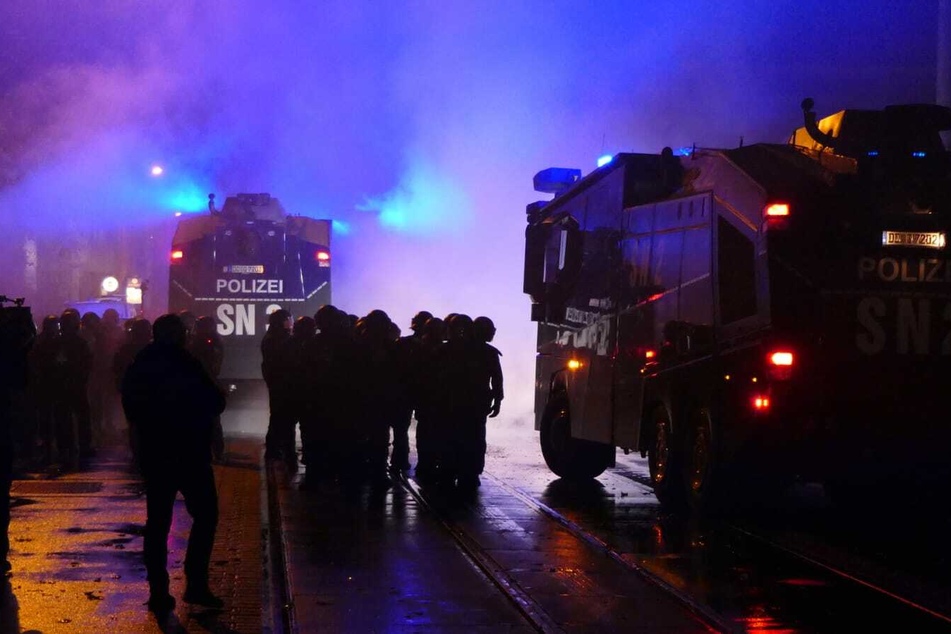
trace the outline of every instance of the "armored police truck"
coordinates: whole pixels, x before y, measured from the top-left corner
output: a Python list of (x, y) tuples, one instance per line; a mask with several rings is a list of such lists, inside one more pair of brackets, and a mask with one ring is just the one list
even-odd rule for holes
[(213, 194), (209, 198), (209, 213), (181, 217), (172, 241), (168, 308), (173, 312), (188, 310), (198, 317), (208, 315), (216, 318), (218, 334), (224, 338), (225, 352), (221, 375), (222, 379), (260, 379), (260, 341), (266, 329), (268, 315), (279, 308), (289, 309), (294, 316), (313, 315), (320, 306), (331, 302), (330, 220), (319, 220), (287, 214), (278, 199), (264, 193), (229, 196), (220, 210), (216, 209)]
[(758, 144), (726, 150), (692, 149), (680, 154), (621, 154), (583, 179), (578, 170), (550, 169), (535, 175), (535, 190), (554, 193), (554, 199), (527, 206), (524, 290), (532, 298), (532, 319), (538, 323), (535, 413), (543, 455), (550, 469), (564, 478), (592, 478), (614, 463), (616, 447), (648, 456), (652, 486), (662, 504), (705, 507), (754, 493), (754, 485), (777, 485), (796, 476), (821, 481), (844, 500), (889, 481), (914, 487), (951, 484), (947, 455), (951, 440), (951, 263), (947, 243), (951, 219), (950, 159), (938, 133), (951, 128), (951, 110), (933, 105), (899, 105), (877, 110), (844, 110), (817, 121), (810, 99), (802, 103), (805, 122), (784, 144)]

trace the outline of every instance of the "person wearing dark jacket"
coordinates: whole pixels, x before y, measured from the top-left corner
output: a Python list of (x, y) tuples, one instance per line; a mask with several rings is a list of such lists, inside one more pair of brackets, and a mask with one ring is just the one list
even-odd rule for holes
[(390, 425), (392, 430), (393, 440), (390, 461), (390, 471), (396, 473), (408, 471), (410, 467), (409, 456), (409, 440), (408, 433), (411, 425), (413, 413), (412, 395), (417, 391), (418, 367), (424, 327), (427, 321), (433, 317), (429, 311), (420, 311), (412, 318), (411, 327), (413, 334), (399, 339), (396, 347), (397, 379), (400, 383), (398, 392), (400, 397), (394, 410)]
[[(276, 378), (278, 399), (288, 418), (287, 427), (282, 429), (279, 446), (283, 463), (289, 471), (296, 471), (298, 467), (296, 444), (297, 425), (301, 424), (302, 436), (306, 435), (309, 430), (308, 422), (311, 416), (311, 403), (308, 391), (307, 357), (316, 333), (316, 324), (314, 318), (307, 316), (300, 316), (294, 323), (291, 336), (286, 340), (277, 352), (277, 362), (278, 368)], [(302, 437), (302, 442), (306, 444), (307, 440)]]
[(56, 393), (55, 376), (55, 362), (59, 336), (59, 318), (55, 315), (47, 315), (42, 322), (41, 330), (29, 354), (29, 384), (28, 388), (34, 417), (36, 439), (40, 441), (43, 451), (42, 458), (46, 466), (52, 463), (55, 434), (57, 419), (54, 397)]
[(135, 427), (141, 439), (140, 466), (145, 485), (147, 510), (144, 540), (144, 558), (150, 590), (149, 609), (157, 614), (166, 614), (174, 608), (175, 600), (169, 593), (169, 578), (167, 570), (167, 540), (171, 524), (176, 493), (181, 492), (193, 521), (184, 562), (186, 589), (183, 597), (186, 602), (216, 608), (222, 607), (223, 601), (213, 594), (209, 586), (209, 565), (218, 519), (218, 502), (211, 460), (211, 450), (214, 420), (225, 409), (224, 395), (198, 361), (186, 349), (186, 329), (179, 316), (163, 315), (153, 323), (153, 341), (138, 354), (126, 373), (122, 385), (122, 401), (126, 416)]
[(290, 460), (294, 457), (294, 426), (287, 387), (282, 384), (280, 377), (282, 370), (280, 357), (282, 349), (291, 336), (292, 320), (291, 313), (284, 309), (278, 309), (269, 315), (268, 328), (261, 342), (262, 365), (262, 375), (268, 390), (270, 416), (265, 441), (265, 458), (269, 461)]
[(55, 371), (52, 379), (57, 388), (54, 397), (57, 413), (57, 449), (64, 468), (70, 469), (76, 467), (78, 460), (91, 457), (94, 453), (92, 442), (92, 425), (88, 389), (88, 383), (93, 361), (91, 348), (81, 333), (81, 316), (75, 309), (66, 309), (60, 316), (61, 335), (58, 339), (54, 357)]
[[(152, 325), (146, 318), (135, 318), (130, 325), (126, 341), (120, 346), (113, 359), (113, 369), (117, 393), (120, 392), (126, 372), (133, 362), (137, 354), (152, 341)], [(136, 468), (139, 463), (139, 449), (140, 441), (138, 434), (131, 421), (126, 418), (129, 445), (132, 452), (132, 461)]]
[[(217, 325), (214, 318), (206, 315), (199, 318), (196, 323), (195, 332), (188, 346), (189, 351), (202, 365), (211, 378), (218, 384), (224, 357), (224, 345), (221, 337), (217, 332)], [(224, 446), (223, 429), (220, 417), (216, 417), (214, 429), (212, 448), (213, 457), (216, 462), (220, 462), (224, 455)]]
[(29, 379), (28, 356), (36, 334), (35, 326), (28, 308), (18, 305), (16, 307), (0, 308), (0, 372), (0, 576), (8, 576), (12, 567), (8, 560), (9, 546), (8, 530), (10, 519), (10, 493), (13, 476), (14, 449), (11, 434), (15, 416), (13, 405), (16, 395), (25, 389)]

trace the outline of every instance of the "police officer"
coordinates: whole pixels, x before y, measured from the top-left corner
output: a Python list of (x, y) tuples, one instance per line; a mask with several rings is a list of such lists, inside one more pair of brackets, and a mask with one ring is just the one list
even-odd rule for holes
[(121, 405), (115, 381), (113, 365), (116, 353), (124, 340), (125, 334), (121, 326), (118, 312), (112, 307), (103, 312), (93, 353), (94, 359), (90, 389), (99, 391), (98, 397), (102, 404), (101, 429), (109, 438), (117, 438), (121, 428)]
[(181, 491), (187, 509), (193, 520), (184, 563), (186, 582), (184, 601), (218, 609), (224, 602), (213, 594), (209, 586), (209, 565), (218, 519), (218, 503), (211, 457), (213, 421), (225, 408), (224, 395), (195, 358), (185, 350), (186, 328), (177, 315), (164, 315), (155, 321), (153, 328), (154, 341), (142, 350), (126, 373), (122, 388), (122, 402), (127, 417), (141, 434), (141, 471), (145, 485), (147, 512), (144, 540), (144, 558), (150, 591), (148, 608), (157, 614), (166, 614), (174, 608), (175, 600), (169, 593), (169, 578), (167, 570), (167, 542), (176, 494)]
[(301, 422), (302, 461), (308, 466), (300, 487), (305, 490), (316, 486), (320, 480), (329, 480), (339, 474), (342, 461), (339, 457), (345, 434), (340, 429), (336, 406), (340, 397), (339, 388), (334, 386), (335, 379), (334, 374), (341, 369), (337, 362), (340, 351), (340, 344), (343, 334), (341, 327), (341, 312), (335, 306), (327, 304), (320, 307), (314, 316), (317, 333), (308, 343), (303, 356), (303, 380), (307, 394), (307, 415)]
[(35, 432), (44, 450), (43, 458), (47, 463), (51, 462), (55, 436), (56, 412), (54, 403), (55, 385), (55, 359), (60, 333), (59, 318), (55, 315), (48, 315), (43, 319), (40, 332), (36, 339), (29, 356), (30, 383), (28, 388), (30, 393), (35, 426)]
[(447, 416), (451, 426), (447, 450), (450, 478), (456, 476), (458, 489), (467, 492), (473, 490), (480, 485), (479, 476), (483, 472), (486, 447), (486, 415), (496, 416), (499, 412), (502, 395), (500, 381), (497, 389), (492, 386), (493, 376), (501, 377), (497, 351), (475, 337), (472, 319), (462, 313), (453, 317), (449, 327), (450, 333), (446, 349), (444, 369), (448, 396)]
[[(92, 426), (88, 390), (88, 382), (92, 364), (92, 352), (87, 342), (81, 335), (81, 317), (76, 309), (66, 309), (60, 316), (60, 337), (57, 341), (55, 359), (57, 391), (55, 397), (57, 412), (57, 447), (60, 461), (67, 470), (76, 466), (77, 460), (91, 457), (94, 453), (92, 445)], [(77, 434), (79, 454), (76, 454)]]
[(444, 407), (445, 392), (442, 388), (441, 358), (447, 333), (444, 321), (437, 317), (432, 317), (425, 322), (415, 369), (415, 378), (412, 395), (412, 402), (417, 422), (416, 432), (417, 462), (414, 476), (422, 484), (434, 484), (438, 481), (439, 469), (442, 457), (440, 433), (445, 424)]
[(473, 321), (473, 331), (475, 339), (485, 344), (488, 357), (487, 361), (490, 372), (490, 391), (492, 400), (489, 417), (494, 419), (500, 412), (501, 402), (504, 396), (503, 383), (503, 378), (500, 361), (502, 354), (499, 350), (490, 344), (493, 340), (496, 333), (496, 328), (493, 321), (489, 317), (479, 316)]
[(262, 364), (262, 375), (268, 390), (270, 415), (265, 442), (265, 460), (284, 460), (286, 452), (293, 449), (293, 423), (289, 409), (289, 400), (286, 395), (286, 388), (279, 379), (280, 369), (279, 351), (291, 337), (291, 313), (284, 309), (277, 309), (269, 315), (268, 328), (261, 342)]
[(396, 349), (397, 377), (399, 381), (396, 406), (394, 410), (391, 424), (393, 439), (390, 460), (390, 470), (394, 473), (409, 471), (409, 439), (408, 434), (413, 415), (412, 394), (418, 391), (418, 366), (424, 326), (433, 315), (427, 311), (419, 311), (411, 320), (411, 329), (413, 334), (400, 338)]
[(390, 421), (397, 406), (399, 385), (397, 381), (396, 343), (390, 336), (391, 321), (384, 311), (377, 309), (367, 314), (361, 321), (362, 327), (358, 326), (358, 353), (360, 376), (357, 423), (363, 446), (363, 465), (371, 486), (382, 491), (392, 485), (387, 470), (387, 459)]
[(298, 467), (296, 447), (296, 437), (297, 425), (301, 423), (302, 431), (307, 427), (307, 422), (311, 416), (307, 356), (316, 332), (316, 322), (311, 316), (301, 316), (295, 320), (290, 337), (286, 340), (278, 351), (277, 363), (278, 367), (276, 381), (279, 387), (277, 396), (288, 415), (288, 426), (283, 429), (279, 441), (281, 458), (290, 471), (296, 471)]
[[(113, 364), (114, 379), (117, 391), (121, 390), (122, 383), (128, 369), (132, 364), (137, 354), (152, 341), (152, 329), (151, 322), (144, 318), (136, 318), (131, 320), (125, 342), (120, 346), (114, 357)], [(128, 440), (132, 455), (133, 466), (137, 467), (140, 461), (139, 454), (140, 440), (132, 421), (126, 419)]]

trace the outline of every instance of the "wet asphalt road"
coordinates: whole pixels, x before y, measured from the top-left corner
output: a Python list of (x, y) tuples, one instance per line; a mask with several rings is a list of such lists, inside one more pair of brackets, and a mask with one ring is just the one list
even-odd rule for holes
[[(497, 519), (514, 507), (535, 509), (541, 518), (555, 518), (606, 553), (673, 591), (681, 600), (711, 614), (728, 630), (752, 632), (834, 632), (881, 629), (883, 623), (896, 623), (899, 631), (951, 631), (951, 592), (947, 514), (903, 513), (901, 497), (883, 497), (881, 507), (863, 515), (843, 515), (832, 508), (819, 487), (801, 484), (766, 506), (736, 517), (707, 520), (663, 514), (648, 486), (646, 462), (635, 456), (619, 456), (618, 467), (587, 484), (571, 484), (557, 478), (546, 469), (532, 428), (506, 419), (504, 414), (489, 424), (486, 486), (496, 492), (473, 503), (498, 505), (482, 511)], [(76, 624), (98, 623), (95, 631), (159, 631), (142, 608), (145, 575), (138, 560), (143, 509), (138, 486), (119, 463), (105, 466), (109, 474), (91, 474), (52, 484), (17, 483), (17, 501), (11, 533), (17, 553), (16, 572), (0, 613), (0, 632), (34, 631), (55, 632), (94, 631)], [(240, 524), (244, 515), (246, 534), (219, 540), (214, 558), (224, 577), (247, 576), (260, 584), (261, 564), (246, 557), (259, 543), (257, 476), (230, 494), (246, 501), (235, 506), (230, 522)], [(262, 385), (244, 384), (236, 391), (223, 422), (227, 433), (240, 439), (262, 435), (267, 415)], [(244, 609), (244, 630), (199, 612), (181, 610), (181, 631), (259, 631), (247, 621), (267, 611), (258, 594)], [(175, 524), (172, 550), (183, 550), (185, 523)], [(231, 466), (252, 474), (255, 459), (245, 454)], [(559, 566), (557, 550), (540, 555), (552, 568)], [(231, 569), (242, 561), (249, 569), (238, 575)], [(11, 605), (15, 605), (17, 622), (11, 622)], [(247, 600), (248, 592), (232, 591)]]
[(487, 471), (520, 495), (557, 514), (605, 546), (607, 551), (656, 577), (711, 612), (737, 632), (832, 632), (877, 630), (885, 623), (899, 623), (902, 631), (951, 631), (951, 577), (947, 572), (951, 554), (946, 537), (951, 526), (947, 513), (940, 510), (903, 512), (901, 498), (882, 496), (881, 504), (862, 514), (842, 513), (833, 507), (819, 485), (799, 484), (766, 504), (723, 518), (680, 517), (662, 512), (650, 489), (647, 462), (636, 455), (618, 456), (618, 466), (587, 485), (562, 481), (548, 471), (537, 447), (537, 434), (529, 428), (500, 425), (490, 429)]

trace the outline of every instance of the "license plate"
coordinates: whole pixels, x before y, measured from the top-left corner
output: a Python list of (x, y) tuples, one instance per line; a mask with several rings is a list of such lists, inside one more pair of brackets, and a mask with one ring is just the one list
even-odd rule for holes
[(231, 265), (229, 266), (225, 266), (223, 272), (227, 273), (246, 274), (264, 274), (264, 265)]
[(909, 246), (941, 249), (945, 247), (946, 241), (946, 236), (944, 232), (919, 232), (897, 231), (884, 231), (882, 235), (882, 242), (883, 246)]

